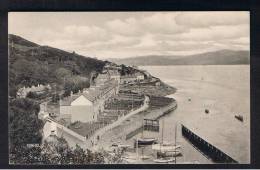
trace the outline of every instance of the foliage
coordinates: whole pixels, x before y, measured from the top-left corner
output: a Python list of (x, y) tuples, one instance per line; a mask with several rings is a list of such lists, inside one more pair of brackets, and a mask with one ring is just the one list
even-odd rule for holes
[(30, 92), (28, 93), (26, 97), (31, 99), (35, 99), (39, 100), (47, 97), (48, 95), (47, 91), (43, 91), (42, 93)]
[(87, 79), (81, 79), (83, 78), (79, 76), (76, 76), (68, 78), (66, 82), (65, 81), (64, 92), (64, 97), (69, 96), (71, 92), (76, 93), (80, 90), (82, 91), (84, 87), (85, 88), (89, 87), (89, 81), (85, 80)]
[[(15, 91), (19, 88), (25, 86), (30, 86), (40, 84), (55, 83), (55, 84), (64, 86), (64, 82), (70, 81), (70, 79), (76, 75), (83, 77), (89, 78), (91, 72), (94, 71), (100, 72), (106, 62), (92, 58), (82, 56), (75, 53), (71, 53), (50, 47), (46, 46), (40, 46), (36, 44), (22, 38), (18, 36), (13, 35), (9, 35), (9, 47), (10, 51), (9, 58), (9, 87), (11, 90), (9, 94), (11, 96), (15, 96)], [(73, 86), (81, 86), (77, 84), (74, 82)], [(70, 89), (76, 90), (76, 87), (70, 87)], [(68, 83), (71, 85), (71, 82)], [(10, 45), (13, 44), (13, 46)]]
[(27, 99), (16, 99), (11, 101), (10, 100), (9, 109), (9, 123), (10, 139), (11, 149), (13, 145), (14, 146), (25, 145), (29, 143), (40, 143), (41, 141), (41, 130), (43, 126), (43, 122), (42, 121), (38, 119), (38, 113), (40, 109), (38, 103), (37, 105), (34, 101)]
[(38, 113), (40, 109), (38, 104), (31, 100), (27, 99), (16, 99), (9, 102), (9, 135), (10, 141), (9, 145), (10, 149), (10, 160), (20, 163), (22, 162), (27, 163), (31, 163), (38, 162), (39, 156), (39, 149), (35, 148), (31, 149), (26, 146), (29, 144), (40, 144), (42, 139), (41, 130), (43, 126), (43, 122), (38, 119)]
[(120, 74), (123, 75), (133, 74), (137, 72), (137, 70), (129, 66), (127, 66), (123, 64), (121, 66), (122, 68)]
[(97, 152), (93, 153), (92, 151), (88, 150), (83, 150), (80, 146), (76, 145), (76, 148), (72, 149), (68, 146), (68, 144), (64, 138), (59, 138), (55, 136), (53, 141), (49, 142), (44, 141), (44, 142), (41, 147), (18, 147), (19, 151), (16, 150), (16, 154), (11, 154), (10, 159), (10, 163), (19, 164), (49, 164), (56, 165), (63, 164), (61, 165), (72, 164), (99, 164), (104, 163), (104, 157), (102, 153), (101, 152)]

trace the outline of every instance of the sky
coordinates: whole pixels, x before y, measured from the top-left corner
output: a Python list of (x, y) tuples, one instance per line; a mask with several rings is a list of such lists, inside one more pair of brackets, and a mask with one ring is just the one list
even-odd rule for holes
[(208, 12), (12, 12), (8, 14), (9, 20), (8, 33), (18, 35), (28, 40), (42, 45), (46, 45), (65, 50), (70, 52), (74, 51), (79, 54), (92, 57), (96, 57), (100, 59), (113, 58), (122, 58), (149, 55), (188, 55), (224, 49), (239, 50), (249, 50), (250, 43), (249, 36), (250, 35), (249, 12), (244, 11), (234, 12), (213, 12)]

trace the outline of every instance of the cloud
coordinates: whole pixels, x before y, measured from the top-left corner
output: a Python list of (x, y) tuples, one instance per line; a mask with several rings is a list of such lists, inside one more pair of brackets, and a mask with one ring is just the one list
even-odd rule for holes
[(114, 19), (116, 20), (108, 21), (106, 25), (110, 31), (123, 35), (134, 36), (138, 36), (143, 35), (148, 33), (155, 34), (174, 34), (181, 33), (189, 30), (187, 29), (189, 28), (179, 25), (177, 25), (175, 21), (176, 13), (172, 13), (168, 12), (170, 13), (155, 13), (149, 16), (145, 16), (138, 18), (129, 17), (124, 20)]
[(237, 12), (231, 11), (233, 12), (191, 12), (181, 13), (177, 16), (176, 16), (175, 20), (178, 25), (188, 26), (193, 28), (198, 27), (206, 27), (217, 26), (226, 25), (226, 26), (230, 25), (234, 25), (249, 24), (249, 12)]
[(76, 52), (88, 56), (93, 55), (97, 57), (109, 58), (114, 57), (127, 57), (140, 55), (157, 54), (165, 54), (169, 55), (188, 54), (210, 51), (221, 49), (249, 49), (249, 12), (142, 12), (116, 13), (112, 12), (90, 13), (86, 12), (75, 15), (75, 13), (59, 13), (57, 16), (56, 13), (26, 13), (26, 15), (17, 13), (9, 16), (9, 29), (10, 33), (17, 34), (39, 44), (52, 46), (58, 48)]
[(141, 28), (140, 30), (140, 26), (138, 22), (135, 18), (131, 18), (131, 17), (125, 20), (121, 20), (117, 19), (110, 21), (107, 22), (106, 25), (108, 29), (112, 32), (123, 35), (134, 36), (139, 35), (143, 32)]

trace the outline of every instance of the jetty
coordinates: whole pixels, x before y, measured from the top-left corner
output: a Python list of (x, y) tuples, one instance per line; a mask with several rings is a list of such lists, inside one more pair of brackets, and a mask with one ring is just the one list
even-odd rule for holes
[[(176, 109), (177, 108), (177, 104), (175, 100), (174, 102), (173, 102), (167, 106), (160, 108), (151, 111), (146, 114), (145, 115), (144, 119), (149, 120), (157, 120), (163, 116), (170, 113)], [(125, 139), (127, 140), (131, 138), (143, 130), (142, 122), (140, 122), (140, 124), (136, 126), (132, 126), (134, 127), (126, 134)]]
[(210, 159), (214, 162), (219, 163), (238, 163), (238, 161), (234, 159), (222, 150), (221, 150), (216, 146), (215, 146), (196, 134), (188, 128), (182, 124), (181, 126), (182, 130), (182, 135), (198, 150), (205, 156), (209, 159)]

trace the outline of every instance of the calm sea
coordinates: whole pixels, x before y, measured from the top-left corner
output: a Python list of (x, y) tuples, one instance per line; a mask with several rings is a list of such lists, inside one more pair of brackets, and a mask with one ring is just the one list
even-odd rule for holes
[[(163, 138), (162, 137), (162, 127), (158, 137), (160, 139), (165, 141), (174, 142), (175, 125), (177, 125), (177, 143), (182, 145), (183, 156), (178, 158), (178, 162), (188, 162), (198, 161), (201, 163), (211, 163), (211, 161), (206, 159), (204, 156), (195, 149), (181, 136), (180, 125), (184, 124), (204, 139), (217, 147), (226, 153), (234, 159), (241, 163), (249, 163), (250, 157), (250, 65), (206, 65), (204, 66), (141, 66), (140, 68), (148, 71), (154, 76), (159, 78), (166, 83), (177, 88), (177, 92), (169, 97), (176, 98), (179, 107), (169, 115), (160, 120), (161, 125), (164, 121)], [(244, 116), (244, 122), (241, 122), (233, 117), (237, 114)], [(205, 109), (209, 110), (210, 114), (205, 114)], [(145, 132), (148, 137), (150, 132)], [(149, 154), (149, 149), (146, 149)]]

